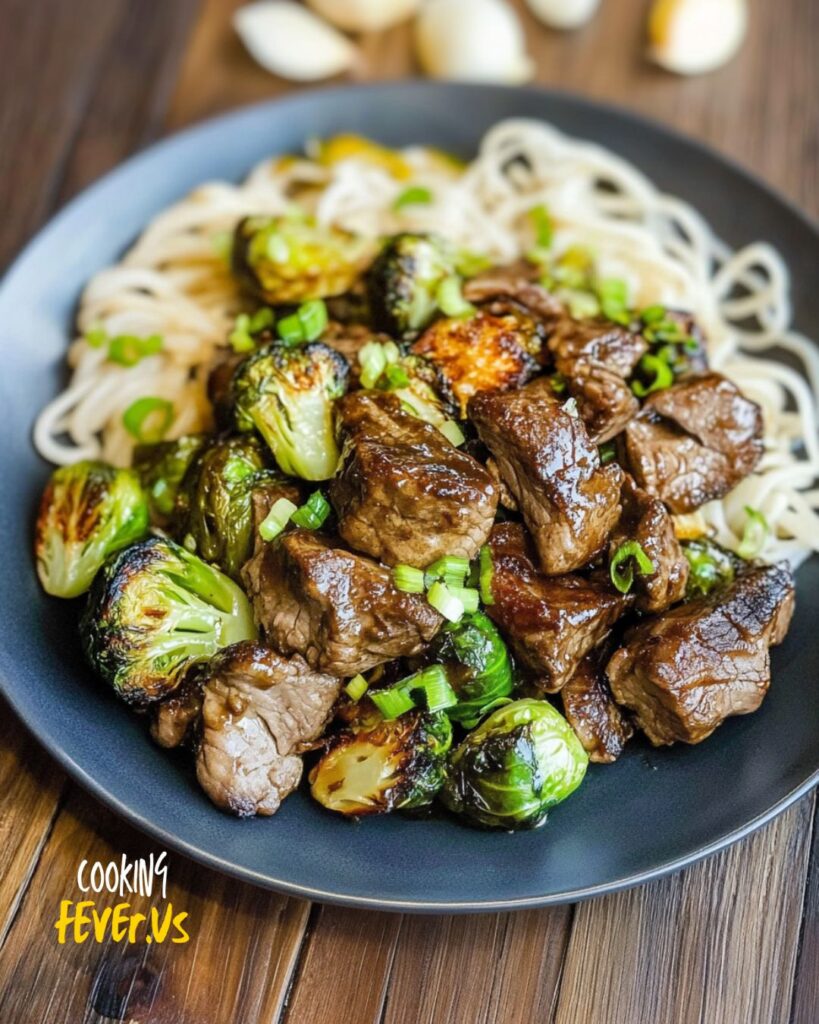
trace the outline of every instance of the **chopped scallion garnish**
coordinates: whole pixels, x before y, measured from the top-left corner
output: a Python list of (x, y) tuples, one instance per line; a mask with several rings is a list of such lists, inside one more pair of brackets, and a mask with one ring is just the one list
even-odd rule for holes
[(363, 674), (357, 674), (345, 685), (344, 690), (352, 701), (356, 702), (360, 700), (367, 691), (369, 685)]
[(86, 330), (84, 337), (88, 345), (94, 348), (98, 348), (104, 346), (108, 339), (107, 332), (99, 323)]
[(451, 419), (446, 419), (439, 427), (440, 432), (457, 448), (465, 442), (465, 436), (458, 423)]
[(487, 544), (480, 548), (479, 559), (479, 591), (481, 600), (485, 606), (494, 604), (494, 599), (492, 593), (492, 584), (494, 573), (494, 567), (491, 549)]
[(330, 514), (331, 508), (329, 503), (321, 491), (314, 491), (307, 501), (293, 512), (289, 519), (297, 526), (311, 530), (317, 530), (322, 526)]
[(266, 255), (272, 262), (280, 264), (287, 263), (290, 257), (290, 248), (285, 238), (280, 233), (273, 231), (268, 237), (265, 247)]
[(552, 247), (554, 233), (553, 222), (546, 206), (540, 203), (529, 211), (529, 216), (535, 232), (535, 244), (538, 250), (548, 251)]
[(400, 687), (394, 687), (387, 689), (370, 692), (370, 699), (381, 713), (385, 720), (392, 720), (413, 709), (415, 704), (410, 694)]
[(426, 568), (427, 581), (442, 580), (449, 585), (463, 587), (470, 568), (469, 560), (460, 556), (448, 555), (440, 558)]
[(433, 200), (433, 194), (430, 189), (423, 186), (410, 186), (401, 193), (395, 200), (393, 204), (393, 210), (400, 210), (407, 206), (420, 205), (429, 205)]
[(234, 327), (228, 337), (229, 342), (234, 352), (239, 353), (251, 352), (255, 347), (255, 343), (250, 332), (250, 317), (247, 313), (242, 313), (237, 316)]
[(297, 510), (297, 506), (287, 498), (281, 498), (276, 501), (259, 527), (259, 533), (263, 540), (271, 541), (283, 532), (292, 516)]
[(628, 312), (628, 286), (624, 280), (617, 278), (608, 278), (597, 282), (596, 290), (602, 313), (609, 320), (622, 324), (627, 324), (631, 321)]
[(445, 668), (441, 665), (432, 665), (411, 676), (398, 685), (402, 689), (413, 697), (417, 694), (422, 694), (425, 709), (430, 712), (440, 711), (453, 706), (457, 703), (457, 696), (449, 682)]
[(406, 564), (399, 564), (394, 567), (393, 572), (393, 580), (397, 589), (403, 592), (410, 593), (423, 593), (425, 589), (425, 574), (423, 570)]
[(601, 465), (606, 465), (615, 460), (617, 453), (616, 444), (612, 441), (608, 441), (598, 445), (598, 451)]
[(146, 337), (131, 335), (118, 335), (110, 339), (108, 345), (108, 360), (122, 366), (129, 367), (136, 365), (145, 357), (157, 354), (163, 348), (163, 337), (157, 333)]
[(447, 584), (449, 590), (451, 595), (460, 601), (466, 614), (472, 614), (478, 610), (480, 598), (480, 594), (478, 589)]
[(742, 539), (737, 549), (737, 555), (746, 560), (751, 560), (760, 556), (770, 532), (770, 527), (764, 515), (759, 511), (749, 506), (745, 506), (745, 511), (747, 518)]
[(649, 575), (655, 571), (654, 563), (646, 554), (639, 542), (635, 541), (628, 541), (619, 546), (611, 559), (609, 568), (611, 581), (620, 593), (627, 594), (632, 588), (634, 577), (634, 566), (632, 562), (636, 562), (637, 570), (640, 575)]
[(463, 604), (450, 590), (446, 583), (437, 579), (430, 588), (427, 594), (427, 599), (430, 605), (446, 619), (451, 622), (458, 622), (463, 616), (465, 609)]
[(410, 384), (410, 379), (406, 371), (400, 366), (394, 363), (389, 363), (386, 367), (384, 374), (389, 388), (397, 388), (408, 387)]
[(666, 360), (660, 356), (647, 353), (641, 359), (638, 365), (640, 370), (648, 374), (653, 374), (653, 379), (648, 385), (639, 380), (632, 381), (631, 388), (636, 397), (645, 397), (657, 391), (663, 390), (671, 386), (674, 380), (673, 370)]
[(640, 318), (644, 324), (649, 325), (655, 324), (665, 319), (666, 313), (666, 309), (663, 305), (655, 304), (642, 310), (640, 314)]
[(444, 279), (438, 289), (436, 296), (437, 305), (447, 317), (460, 317), (470, 315), (476, 311), (474, 306), (463, 297), (460, 278), (454, 275)]
[(123, 412), (123, 424), (128, 433), (138, 442), (142, 444), (156, 443), (162, 440), (173, 422), (174, 418), (174, 407), (172, 402), (163, 398), (151, 396), (146, 396), (135, 401)]
[(328, 323), (328, 315), (326, 305), (322, 299), (315, 299), (302, 304), (295, 313), (280, 320), (278, 324), (278, 332), (280, 337), (286, 344), (291, 345), (314, 341), (321, 337)]

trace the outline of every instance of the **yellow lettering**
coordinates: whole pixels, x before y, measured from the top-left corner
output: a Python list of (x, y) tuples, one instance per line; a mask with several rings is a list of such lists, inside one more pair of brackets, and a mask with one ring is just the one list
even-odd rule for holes
[(95, 908), (92, 913), (94, 928), (94, 936), (95, 940), (98, 944), (102, 944), (105, 939), (107, 925), (112, 912), (109, 906), (100, 915)]
[(147, 916), (141, 913), (136, 913), (131, 916), (128, 934), (128, 942), (134, 945), (137, 941), (137, 930), (141, 922), (146, 922)]
[(54, 925), (55, 928), (58, 932), (58, 944), (65, 944), (66, 940), (66, 932), (73, 919), (69, 909), (73, 906), (73, 900), (63, 900), (60, 904), (60, 910), (58, 918)]
[(156, 907), (151, 907), (151, 928), (155, 941), (160, 943), (164, 941), (168, 933), (172, 921), (173, 911), (172, 904), (168, 904), (165, 913), (162, 925), (160, 927), (158, 911)]
[(114, 909), (111, 930), (111, 934), (113, 941), (118, 943), (125, 937), (130, 908), (130, 903), (121, 903), (116, 905)]
[(180, 912), (173, 917), (173, 924), (179, 933), (179, 936), (172, 939), (172, 943), (181, 944), (188, 942), (190, 937), (187, 931), (182, 926), (182, 922), (189, 916), (187, 912)]
[(74, 941), (78, 944), (82, 944), (89, 938), (90, 934), (89, 930), (83, 927), (91, 922), (90, 918), (85, 912), (83, 908), (92, 908), (95, 906), (94, 901), (81, 901), (75, 904), (75, 912), (73, 932)]

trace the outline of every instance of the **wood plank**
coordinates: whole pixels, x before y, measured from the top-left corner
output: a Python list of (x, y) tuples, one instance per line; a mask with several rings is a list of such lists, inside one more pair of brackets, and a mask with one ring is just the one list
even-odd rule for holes
[(615, 1024), (651, 1021), (687, 1024), (722, 1021), (746, 1024), (784, 1024), (788, 1021), (809, 851), (812, 798), (806, 798), (748, 841), (685, 872), (645, 887), (579, 905), (565, 962), (555, 1024), (586, 1024), (598, 1021)]
[(402, 920), (400, 915), (356, 911), (337, 907), (316, 907), (308, 938), (305, 944), (284, 1021), (288, 1024), (325, 1024), (334, 1020), (347, 1024), (376, 1024), (381, 1020), (386, 985)]
[(124, 854), (131, 860), (160, 855), (162, 848), (119, 820), (93, 800), (77, 791), (72, 795), (56, 823), (0, 956), (0, 1019), (5, 1024), (103, 1019), (147, 1020), (171, 1024), (222, 1024), (229, 1021), (264, 1024), (277, 1020), (302, 939), (309, 911), (308, 903), (274, 895), (234, 881), (174, 854), (167, 857), (168, 875), (167, 899), (156, 889), (152, 896), (125, 895), (132, 911), (148, 915), (154, 906), (163, 917), (169, 905), (190, 915), (183, 925), (191, 937), (185, 944), (145, 944), (142, 931), (136, 944), (107, 942), (57, 943), (54, 927), (62, 900), (95, 899), (99, 913), (121, 901), (119, 896), (108, 893), (82, 895), (76, 876), (81, 862), (119, 862)]
[(816, 1024), (819, 1013), (819, 823), (815, 814), (813, 825), (812, 848), (804, 908), (799, 956), (795, 975), (793, 1004), (791, 1014), (791, 1024)]

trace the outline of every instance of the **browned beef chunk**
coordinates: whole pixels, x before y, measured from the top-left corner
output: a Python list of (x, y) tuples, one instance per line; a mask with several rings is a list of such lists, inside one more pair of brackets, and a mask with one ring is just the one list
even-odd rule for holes
[(594, 651), (584, 658), (571, 678), (561, 690), (561, 697), (565, 716), (589, 755), (591, 761), (599, 763), (611, 763), (619, 757), (634, 732), (631, 724), (614, 701), (604, 669), (604, 661), (599, 651)]
[(208, 796), (219, 807), (241, 817), (276, 813), (282, 800), (297, 787), (303, 770), (300, 754), (324, 729), (341, 686), (334, 677), (312, 671), (299, 656), (287, 659), (259, 644), (243, 642), (224, 649), (212, 660), (205, 679), (201, 739), (197, 753), (196, 776)]
[(464, 297), (470, 302), (481, 306), (494, 315), (504, 315), (517, 312), (527, 313), (540, 321), (545, 327), (550, 328), (564, 315), (564, 308), (561, 302), (540, 285), (537, 280), (541, 272), (536, 265), (523, 261), (507, 266), (495, 267), (472, 278), (465, 283), (463, 291)]
[(626, 473), (621, 493), (623, 505), (622, 517), (612, 536), (609, 546), (610, 559), (622, 544), (628, 541), (637, 541), (654, 565), (654, 572), (648, 575), (634, 574), (634, 590), (637, 596), (636, 607), (643, 612), (656, 613), (664, 610), (684, 597), (689, 571), (688, 562), (676, 537), (672, 519), (662, 502), (636, 486), (632, 478)]
[(338, 516), (340, 536), (352, 547), (389, 565), (404, 563), (424, 567), (447, 553), (473, 559), (486, 539), (494, 520), (499, 495), (488, 472), (479, 462), (450, 443), (438, 429), (403, 411), (397, 398), (385, 393), (361, 391), (346, 395), (336, 406), (343, 444), (341, 465), (328, 490)]
[(547, 692), (556, 692), (571, 678), (584, 656), (606, 637), (612, 626), (630, 605), (631, 599), (614, 591), (605, 578), (586, 578), (570, 575), (548, 577), (539, 572), (534, 563), (535, 555), (530, 539), (521, 523), (504, 523), (494, 527), (489, 540), (494, 566), (492, 585), (493, 604), (486, 607), (487, 613), (503, 632), (519, 662), (537, 677), (537, 686)]
[(794, 583), (787, 569), (776, 566), (755, 566), (736, 578), (731, 584), (709, 596), (692, 600), (638, 625), (626, 637), (626, 644), (608, 661), (607, 672), (615, 699), (635, 713), (637, 723), (656, 747), (678, 741), (696, 744), (707, 737), (729, 716), (752, 712), (760, 706), (770, 683), (769, 645), (781, 642), (788, 628), (794, 607)]
[(418, 654), (440, 628), (442, 620), (422, 595), (402, 593), (393, 584), (391, 571), (361, 556), (348, 552), (312, 531), (297, 529), (264, 546), (244, 568), (242, 575), (257, 618), (274, 647), (286, 654), (299, 653), (313, 668), (346, 678), (393, 659)]
[(213, 407), (215, 421), (222, 429), (230, 426), (233, 418), (232, 409), (231, 388), (233, 376), (237, 368), (247, 357), (247, 353), (238, 353), (230, 349), (222, 349), (217, 353), (207, 380), (207, 396)]
[(520, 387), (530, 379), (539, 368), (535, 358), (543, 348), (539, 325), (531, 317), (515, 314), (497, 316), (482, 311), (470, 317), (441, 319), (432, 324), (412, 346), (412, 353), (426, 358), (436, 368), (443, 396), (465, 417), (469, 398), (480, 392), (503, 390)]
[(562, 319), (549, 339), (548, 346), (553, 355), (556, 371), (565, 379), (568, 393), (577, 400), (579, 412), (593, 441), (600, 444), (620, 433), (639, 410), (639, 405), (627, 381), (648, 346), (641, 336), (608, 321), (596, 320), (577, 321), (567, 316)]
[(150, 732), (152, 737), (158, 745), (169, 749), (191, 744), (194, 738), (203, 702), (201, 673), (194, 669), (173, 692), (170, 697), (153, 706)]
[(627, 462), (639, 486), (660, 498), (677, 514), (694, 511), (707, 501), (723, 497), (755, 468), (763, 452), (763, 422), (760, 408), (742, 395), (733, 383), (715, 372), (691, 377), (650, 396), (641, 413), (626, 429), (624, 451)]
[(543, 571), (549, 574), (564, 573), (585, 565), (602, 551), (619, 516), (619, 498), (622, 470), (615, 462), (602, 468), (597, 448), (590, 440), (582, 420), (555, 399), (548, 379), (540, 378), (523, 389), (512, 392), (476, 395), (470, 402), (469, 414), (482, 440), (495, 458), (502, 477), (510, 489), (535, 540)]

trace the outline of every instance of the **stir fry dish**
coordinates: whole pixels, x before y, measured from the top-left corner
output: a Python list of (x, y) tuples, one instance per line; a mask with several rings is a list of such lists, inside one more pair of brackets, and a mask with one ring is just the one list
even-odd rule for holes
[(37, 573), (48, 595), (84, 599), (79, 628), (85, 655), (98, 677), (141, 717), (157, 745), (188, 751), (202, 789), (218, 808), (238, 816), (273, 815), (306, 775), (310, 793), (328, 812), (352, 818), (436, 808), (473, 826), (504, 830), (535, 827), (583, 784), (589, 762), (610, 765), (639, 734), (655, 746), (702, 743), (729, 717), (759, 709), (771, 682), (770, 647), (783, 641), (794, 609), (794, 581), (787, 563), (768, 564), (759, 557), (770, 525), (751, 507), (739, 551), (720, 544), (699, 509), (726, 496), (755, 471), (766, 449), (762, 409), (727, 376), (709, 365), (707, 331), (689, 309), (633, 303), (626, 282), (600, 275), (592, 248), (557, 251), (542, 206), (534, 214), (537, 246), (511, 263), (460, 248), (433, 231), (402, 231), (375, 239), (327, 224), (313, 214), (252, 214), (234, 225), (222, 274), (229, 275), (241, 303), (208, 364), (206, 428), (167, 438), (160, 399), (128, 414), (138, 419), (129, 467), (85, 458), (55, 470), (41, 499), (35, 542)]

